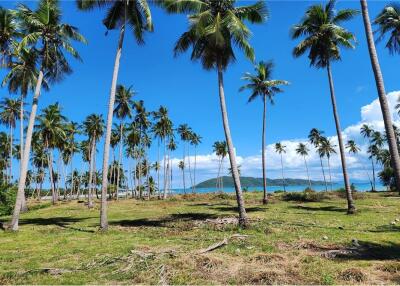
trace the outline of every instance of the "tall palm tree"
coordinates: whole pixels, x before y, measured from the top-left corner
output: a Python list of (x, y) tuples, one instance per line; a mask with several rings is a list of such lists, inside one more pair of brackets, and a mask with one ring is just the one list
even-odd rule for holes
[(237, 7), (234, 0), (225, 1), (191, 0), (183, 0), (177, 1), (171, 0), (161, 1), (165, 9), (170, 13), (189, 13), (189, 28), (179, 39), (176, 44), (174, 50), (175, 55), (181, 54), (192, 48), (191, 60), (200, 60), (205, 70), (217, 70), (220, 105), (224, 130), (229, 152), (229, 157), (231, 165), (239, 212), (239, 224), (244, 227), (247, 222), (247, 217), (245, 209), (239, 175), (238, 173), (235, 153), (230, 131), (226, 106), (224, 89), (223, 74), (229, 65), (235, 58), (234, 49), (235, 47), (244, 52), (245, 56), (253, 62), (255, 58), (254, 51), (249, 42), (251, 32), (244, 22), (261, 23), (265, 21), (267, 14), (265, 3), (263, 1), (259, 1), (251, 5)]
[[(189, 124), (180, 124), (177, 129), (177, 132), (180, 136), (182, 142), (183, 140), (183, 159), (182, 159), (185, 164), (184, 165), (185, 169), (184, 167), (183, 171), (185, 177), (186, 160), (187, 156), (186, 157), (187, 151), (187, 143), (188, 141), (189, 143), (192, 132), (191, 126), (190, 128), (188, 125)], [(190, 173), (190, 168), (189, 171)]]
[(288, 81), (280, 80), (276, 80), (271, 78), (274, 65), (272, 61), (266, 62), (267, 63), (260, 61), (255, 67), (255, 75), (248, 73), (245, 74), (242, 79), (248, 81), (249, 83), (241, 87), (240, 91), (247, 89), (251, 90), (251, 95), (247, 101), (250, 102), (259, 97), (263, 101), (262, 134), (262, 159), (263, 181), (263, 204), (267, 204), (268, 200), (267, 196), (266, 173), (265, 153), (266, 151), (265, 135), (266, 123), (266, 114), (267, 100), (273, 105), (275, 95), (284, 91), (278, 86), (284, 85), (288, 85), (290, 83)]
[[(368, 150), (371, 150), (373, 144), (372, 141), (372, 135), (375, 131), (368, 125), (367, 124), (363, 124), (360, 129), (360, 133), (363, 137), (368, 139), (369, 143)], [(376, 181), (375, 171), (375, 167), (373, 158), (371, 158), (372, 170), (373, 175), (372, 178), (373, 185), (372, 186), (372, 191), (375, 191), (376, 187), (375, 181)]]
[(194, 131), (191, 135), (190, 140), (190, 144), (194, 146), (195, 153), (194, 156), (194, 161), (193, 178), (193, 192), (197, 191), (196, 190), (196, 175), (197, 157), (197, 147), (201, 142), (202, 137), (196, 133)]
[(92, 114), (87, 116), (83, 124), (84, 133), (88, 136), (89, 144), (89, 170), (88, 193), (88, 207), (91, 208), (93, 207), (92, 193), (93, 185), (94, 163), (95, 158), (96, 154), (96, 144), (99, 139), (103, 136), (104, 132), (104, 120), (102, 115)]
[(21, 41), (20, 47), (31, 46), (38, 52), (38, 67), (39, 73), (37, 78), (27, 130), (19, 182), (17, 196), (11, 224), (11, 229), (17, 231), (21, 203), (25, 186), (26, 175), (28, 168), (29, 156), (31, 148), (32, 135), (38, 104), (40, 93), (45, 75), (49, 82), (54, 82), (61, 81), (66, 74), (70, 74), (72, 70), (69, 64), (65, 53), (69, 54), (76, 59), (80, 59), (79, 55), (72, 45), (71, 41), (86, 42), (83, 36), (79, 33), (77, 28), (68, 24), (61, 23), (61, 12), (58, 0), (40, 0), (38, 3), (38, 8), (34, 11), (22, 4), (18, 6), (17, 15), (21, 22), (22, 30), (26, 32)]
[(331, 173), (330, 160), (331, 154), (337, 153), (336, 152), (334, 148), (335, 147), (329, 139), (325, 137), (323, 137), (320, 144), (319, 143), (318, 152), (321, 157), (321, 158), (326, 157), (327, 157), (328, 167), (330, 183), (330, 188), (331, 192), (333, 190), (332, 185), (332, 178)]
[(396, 138), (393, 127), (392, 119), (392, 115), (387, 101), (385, 87), (376, 49), (368, 11), (368, 5), (366, 0), (360, 0), (361, 8), (364, 24), (365, 31), (371, 63), (372, 69), (375, 77), (375, 81), (381, 109), (386, 132), (389, 149), (391, 155), (392, 165), (394, 172), (395, 182), (397, 190), (400, 192), (400, 157), (398, 152), (398, 148)]
[[(349, 154), (356, 155), (361, 151), (360, 147), (358, 147), (358, 146), (354, 140), (348, 140), (345, 147), (348, 149)], [(362, 164), (363, 168), (364, 169), (366, 173), (371, 186), (371, 190), (374, 190), (374, 186), (372, 181), (368, 172), (365, 168), (364, 164)]]
[(286, 190), (286, 185), (284, 173), (283, 158), (283, 153), (286, 153), (286, 146), (279, 142), (275, 144), (275, 150), (279, 155), (280, 153), (281, 164), (282, 182), (283, 188), (285, 192)]
[(221, 177), (220, 175), (222, 170), (223, 173), (223, 167), (224, 159), (228, 154), (227, 145), (226, 141), (215, 141), (213, 145), (213, 150), (215, 153), (219, 158), (219, 162), (217, 178), (217, 183), (216, 188), (223, 191), (223, 176)]
[(331, 67), (331, 63), (341, 59), (340, 48), (354, 48), (353, 43), (356, 40), (353, 34), (341, 26), (342, 22), (352, 19), (358, 12), (352, 9), (336, 10), (335, 8), (336, 0), (329, 0), (325, 6), (319, 5), (314, 5), (308, 8), (302, 21), (293, 27), (292, 32), (292, 38), (295, 39), (306, 37), (293, 49), (293, 56), (299, 57), (309, 51), (310, 65), (319, 68), (326, 68), (329, 82), (330, 93), (339, 146), (344, 181), (347, 197), (348, 208), (347, 213), (352, 215), (356, 211), (353, 200), (347, 170), (344, 147), (341, 130), (339, 116), (337, 108)]
[(400, 7), (399, 3), (393, 2), (385, 6), (385, 7), (379, 14), (376, 18), (373, 23), (378, 26), (376, 33), (379, 33), (379, 37), (377, 38), (377, 42), (381, 41), (388, 35), (389, 38), (386, 44), (386, 48), (388, 49), (391, 54), (400, 53)]
[(310, 189), (312, 188), (309, 172), (306, 158), (308, 155), (309, 150), (306, 144), (303, 143), (299, 143), (297, 148), (296, 149), (296, 153), (301, 156), (303, 157), (305, 165)]
[(20, 104), (19, 100), (15, 100), (10, 98), (4, 98), (0, 103), (0, 122), (6, 125), (9, 129), (9, 137), (10, 141), (9, 148), (9, 154), (10, 160), (9, 169), (8, 182), (11, 183), (12, 173), (12, 164), (14, 144), (13, 131), (16, 126), (16, 121), (19, 115)]
[[(169, 174), (169, 180), (168, 189), (171, 189), (172, 191), (172, 176), (173, 172), (172, 167), (172, 157), (171, 153), (175, 151), (177, 149), (177, 145), (174, 138), (173, 133), (169, 140), (168, 146), (167, 146), (169, 154), (168, 153), (169, 163), (169, 169), (170, 167)], [(167, 173), (168, 175), (168, 172)]]
[(57, 147), (58, 143), (66, 140), (66, 132), (64, 122), (65, 124), (66, 119), (61, 113), (61, 109), (58, 103), (51, 105), (42, 110), (42, 114), (38, 116), (37, 121), (35, 128), (43, 143), (47, 154), (47, 158), (49, 171), (50, 182), (52, 194), (52, 203), (55, 204), (58, 200), (58, 195), (56, 191), (56, 179), (54, 178), (53, 155), (53, 150)]
[(183, 182), (184, 192), (186, 195), (185, 177), (184, 168), (185, 168), (185, 164), (183, 160), (182, 160), (180, 161), (179, 162), (178, 167), (182, 172), (182, 178)]
[(150, 9), (146, 0), (105, 1), (103, 0), (77, 0), (78, 8), (82, 10), (90, 10), (96, 8), (104, 8), (108, 10), (105, 17), (102, 22), (108, 30), (119, 30), (119, 37), (115, 59), (112, 79), (108, 107), (108, 112), (106, 126), (106, 134), (104, 146), (102, 184), (102, 204), (101, 209), (100, 224), (101, 230), (107, 230), (108, 226), (107, 215), (107, 199), (108, 167), (110, 143), (112, 124), (113, 113), (119, 69), (120, 61), (126, 29), (130, 27), (137, 44), (141, 45), (144, 44), (144, 32), (153, 30), (152, 19)]
[(21, 36), (19, 29), (15, 11), (1, 7), (0, 8), (0, 55), (1, 67), (7, 67), (11, 60), (12, 54), (12, 47), (15, 43), (16, 39)]
[[(137, 93), (133, 90), (132, 86), (128, 88), (122, 85), (118, 85), (116, 89), (116, 94), (115, 103), (116, 105), (114, 109), (114, 115), (120, 120), (119, 131), (120, 135), (119, 150), (118, 165), (121, 165), (123, 171), (122, 157), (123, 149), (123, 141), (125, 137), (124, 119), (132, 117), (132, 110), (133, 102), (132, 97)], [(117, 186), (119, 186), (120, 174), (120, 167), (117, 170)], [(117, 198), (118, 200), (118, 195)]]
[[(310, 132), (308, 136), (310, 143), (314, 145), (314, 147), (318, 150), (320, 144), (323, 137), (323, 135), (321, 135), (325, 132), (319, 130), (315, 128), (313, 128)], [(325, 191), (327, 191), (328, 190), (326, 178), (323, 164), (322, 160), (322, 156), (319, 154), (320, 161), (320, 165), (322, 170), (323, 177), (325, 185)]]

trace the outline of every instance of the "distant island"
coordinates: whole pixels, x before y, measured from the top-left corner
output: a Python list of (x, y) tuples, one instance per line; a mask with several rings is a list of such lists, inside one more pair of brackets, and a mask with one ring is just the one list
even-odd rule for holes
[[(247, 177), (240, 177), (242, 187), (246, 188), (251, 187), (261, 187), (263, 184), (263, 178)], [(302, 185), (308, 186), (308, 180), (302, 179), (296, 179), (286, 178), (285, 182), (287, 186)], [(202, 182), (196, 185), (196, 188), (212, 188), (216, 186), (217, 178), (213, 178)], [(224, 187), (234, 187), (233, 180), (231, 176), (222, 176)], [(267, 186), (282, 186), (282, 179), (271, 179), (267, 178)], [(322, 181), (313, 181), (312, 179), (311, 183), (315, 185), (320, 185), (325, 183)]]

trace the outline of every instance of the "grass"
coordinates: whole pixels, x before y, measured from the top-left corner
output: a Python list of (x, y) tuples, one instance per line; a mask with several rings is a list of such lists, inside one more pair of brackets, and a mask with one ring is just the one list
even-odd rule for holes
[[(110, 230), (104, 233), (98, 231), (98, 202), (95, 209), (88, 210), (82, 202), (63, 202), (56, 206), (37, 207), (21, 216), (19, 233), (14, 233), (0, 230), (0, 284), (277, 284), (400, 284), (400, 221), (400, 197), (387, 193), (371, 193), (359, 195), (356, 201), (358, 213), (352, 216), (346, 215), (345, 200), (332, 192), (323, 202), (304, 202), (282, 201), (282, 194), (274, 194), (268, 207), (261, 205), (261, 193), (246, 193), (246, 204), (251, 226), (245, 231), (230, 223), (217, 223), (217, 218), (233, 218), (236, 214), (236, 205), (233, 195), (215, 195), (179, 196), (163, 201), (120, 200), (110, 202), (109, 207)], [(223, 240), (229, 237), (227, 245), (203, 254), (197, 254), (201, 250)], [(7, 221), (10, 217), (1, 217), (0, 221)], [(243, 235), (231, 237), (235, 234)]]

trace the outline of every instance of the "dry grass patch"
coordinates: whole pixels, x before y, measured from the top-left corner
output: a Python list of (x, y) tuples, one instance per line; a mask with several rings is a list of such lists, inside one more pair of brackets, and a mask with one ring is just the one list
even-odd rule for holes
[(356, 282), (360, 283), (366, 281), (367, 279), (367, 277), (365, 273), (361, 270), (357, 268), (350, 268), (343, 271), (339, 274), (339, 278), (347, 282)]

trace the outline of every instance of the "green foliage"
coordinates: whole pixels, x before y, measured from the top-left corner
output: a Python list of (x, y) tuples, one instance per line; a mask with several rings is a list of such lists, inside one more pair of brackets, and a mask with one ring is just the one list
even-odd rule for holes
[(8, 215), (12, 213), (16, 198), (16, 191), (15, 189), (8, 186), (1, 186), (0, 189), (0, 216), (4, 215)]
[(326, 198), (325, 194), (321, 192), (317, 192), (308, 188), (302, 192), (286, 192), (281, 198), (285, 201), (290, 201), (309, 202), (320, 202)]

